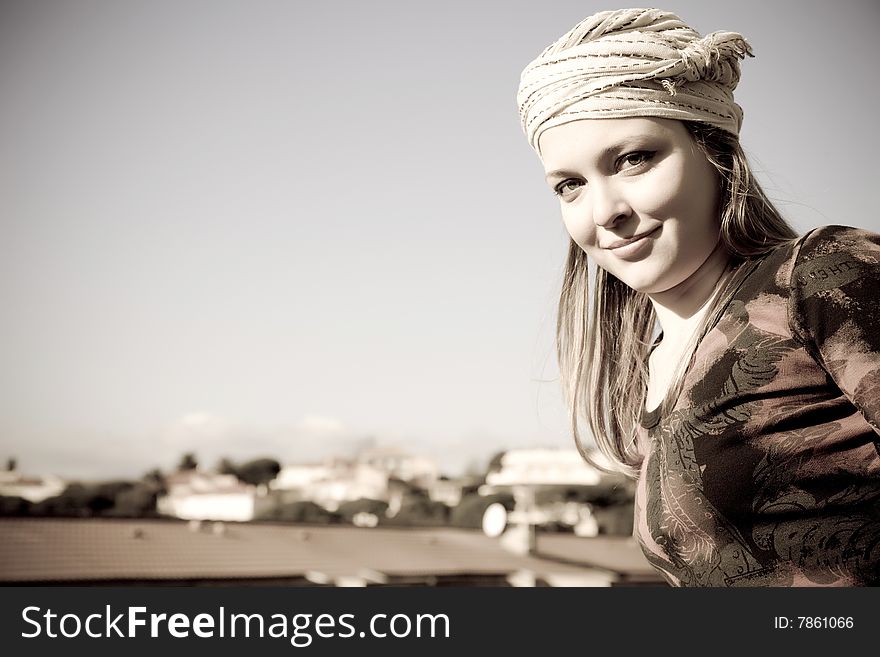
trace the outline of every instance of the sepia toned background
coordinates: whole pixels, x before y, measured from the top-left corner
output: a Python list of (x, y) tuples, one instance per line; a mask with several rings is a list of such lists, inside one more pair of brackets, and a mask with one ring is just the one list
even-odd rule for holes
[[(548, 44), (590, 13), (614, 6), (584, 1), (374, 2), (214, 1), (2, 0), (0, 14), (0, 455), (7, 464), (5, 497), (22, 497), (27, 485), (57, 495), (73, 482), (82, 487), (75, 512), (99, 518), (169, 492), (176, 476), (189, 492), (257, 496), (296, 488), (299, 502), (318, 499), (315, 481), (346, 483), (335, 503), (380, 497), (387, 504), (416, 494), (448, 507), (442, 519), (424, 506), (417, 538), (470, 554), (478, 548), (456, 541), (487, 540), (489, 562), (498, 541), (480, 534), (446, 534), (454, 497), (478, 494), (489, 473), (509, 473), (494, 490), (511, 509), (535, 504), (529, 482), (557, 491), (552, 503), (588, 503), (624, 484), (595, 480), (573, 465), (553, 350), (554, 308), (567, 241), (555, 200), (519, 128), (515, 97), (520, 70)], [(768, 194), (799, 230), (837, 223), (880, 230), (873, 194), (880, 174), (877, 126), (880, 7), (870, 0), (834, 2), (750, 1), (731, 3), (672, 2), (664, 4), (700, 31), (738, 30), (750, 41), (757, 57), (745, 61), (737, 99), (746, 112), (741, 140)], [(110, 541), (173, 531), (170, 541), (208, 540), (232, 530), (207, 524), (138, 524), (129, 517)], [(619, 522), (594, 513), (592, 535), (626, 535)], [(502, 457), (507, 452), (553, 463), (537, 474)], [(72, 541), (69, 525), (48, 524), (40, 541)], [(290, 486), (271, 485), (269, 460), (287, 469)], [(586, 550), (579, 544), (558, 549), (557, 565)], [(347, 543), (350, 537), (313, 534), (299, 539)], [(630, 577), (643, 566), (635, 559), (614, 571)], [(99, 503), (95, 485), (117, 481)], [(519, 563), (504, 573), (539, 572)], [(234, 532), (271, 531), (239, 525)], [(560, 525), (558, 516), (532, 521)]]

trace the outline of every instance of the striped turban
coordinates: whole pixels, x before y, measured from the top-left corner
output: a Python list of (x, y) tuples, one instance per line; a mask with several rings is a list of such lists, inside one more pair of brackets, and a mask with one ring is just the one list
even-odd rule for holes
[(523, 70), (517, 97), (522, 125), (531, 146), (540, 154), (539, 139), (545, 129), (580, 119), (647, 116), (704, 122), (738, 136), (742, 122), (742, 110), (734, 101), (733, 94), (740, 77), (739, 60), (752, 55), (750, 46), (739, 33), (714, 32), (702, 37), (674, 14), (656, 9), (624, 9), (597, 13), (588, 17), (546, 49)]

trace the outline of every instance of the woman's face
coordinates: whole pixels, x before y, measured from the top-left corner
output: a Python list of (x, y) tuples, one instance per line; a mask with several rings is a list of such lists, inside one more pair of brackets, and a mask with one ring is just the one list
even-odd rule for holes
[(704, 263), (719, 242), (719, 187), (717, 173), (680, 121), (655, 118), (580, 119), (545, 130), (540, 139), (541, 154), (549, 186), (559, 196), (564, 223), (571, 237), (598, 265), (633, 289), (649, 294), (667, 291), (689, 278)]

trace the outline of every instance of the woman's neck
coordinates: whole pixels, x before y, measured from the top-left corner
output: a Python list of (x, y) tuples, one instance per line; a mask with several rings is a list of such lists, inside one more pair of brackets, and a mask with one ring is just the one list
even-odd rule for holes
[(663, 292), (648, 295), (653, 305), (657, 319), (664, 333), (664, 339), (678, 336), (685, 340), (690, 336), (695, 325), (699, 323), (718, 289), (730, 263), (730, 257), (720, 240), (714, 250), (693, 274), (676, 286)]

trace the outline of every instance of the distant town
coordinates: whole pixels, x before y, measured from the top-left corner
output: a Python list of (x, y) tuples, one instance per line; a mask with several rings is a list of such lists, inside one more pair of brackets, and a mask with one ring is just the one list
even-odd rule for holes
[(518, 449), (499, 452), (491, 459), (486, 472), (451, 478), (441, 475), (433, 460), (390, 446), (370, 446), (349, 457), (331, 457), (320, 462), (285, 464), (268, 457), (237, 463), (225, 458), (211, 469), (201, 467), (194, 453), (183, 454), (176, 469), (166, 473), (154, 468), (138, 480), (115, 480), (94, 482), (66, 481), (57, 476), (20, 472), (11, 458), (0, 476), (0, 513), (4, 516), (146, 518), (166, 517), (198, 521), (265, 521), (320, 524), (350, 524), (361, 527), (394, 526), (450, 526), (481, 528), (486, 509), (497, 503), (510, 512), (528, 513), (530, 522), (546, 530), (569, 531), (582, 536), (631, 533), (631, 488), (623, 477), (606, 474), (588, 465), (574, 449)]
[[(338, 585), (412, 584), (537, 585), (538, 581), (595, 582), (658, 583), (632, 539), (633, 485), (627, 479), (589, 466), (575, 449), (516, 449), (497, 452), (483, 472), (454, 477), (443, 476), (433, 461), (393, 446), (372, 445), (351, 455), (309, 463), (283, 463), (269, 456), (238, 463), (224, 458), (212, 468), (202, 468), (195, 453), (184, 453), (174, 471), (151, 470), (137, 480), (67, 481), (55, 476), (21, 472), (12, 458), (0, 474), (0, 581), (24, 583), (53, 582), (118, 584), (172, 581), (204, 584), (219, 580)], [(219, 550), (215, 567), (205, 572), (205, 555)], [(214, 541), (195, 551), (195, 547), (209, 536), (238, 540)], [(368, 550), (346, 551), (375, 542), (372, 566)], [(425, 544), (437, 551), (438, 557), (426, 562)], [(103, 552), (121, 560), (114, 566), (112, 560), (93, 558)], [(399, 556), (389, 564), (382, 561), (395, 552)], [(261, 549), (270, 549), (270, 555), (256, 558)], [(325, 564), (331, 554), (342, 563)], [(418, 565), (396, 572), (414, 559)], [(279, 551), (275, 540), (290, 547)], [(179, 561), (180, 573), (168, 566)], [(593, 550), (593, 562), (582, 561)], [(449, 562), (449, 549), (458, 559)], [(145, 572), (144, 563), (155, 564)]]

